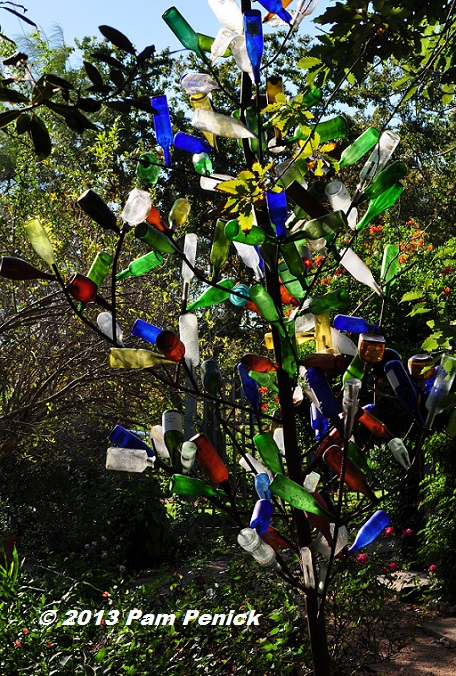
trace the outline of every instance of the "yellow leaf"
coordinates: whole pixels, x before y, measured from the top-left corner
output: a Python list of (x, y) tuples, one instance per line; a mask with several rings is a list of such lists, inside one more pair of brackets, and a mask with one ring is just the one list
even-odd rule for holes
[(230, 181), (225, 181), (221, 183), (216, 186), (216, 190), (222, 191), (225, 192), (232, 194), (237, 194), (238, 190), (237, 189), (239, 185), (239, 181), (236, 179), (234, 179)]
[(334, 150), (337, 146), (337, 143), (335, 142), (328, 142), (330, 143), (326, 143), (321, 146), (320, 150), (322, 153), (326, 152), (330, 152)]
[(242, 231), (247, 231), (251, 229), (253, 225), (253, 213), (251, 210), (249, 213), (239, 214), (238, 218), (238, 222), (240, 226)]

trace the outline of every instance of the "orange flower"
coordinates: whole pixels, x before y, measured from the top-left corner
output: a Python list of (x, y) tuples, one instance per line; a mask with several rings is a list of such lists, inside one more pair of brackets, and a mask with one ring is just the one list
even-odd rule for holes
[(269, 404), (267, 403), (265, 403), (261, 405), (261, 410), (266, 410), (269, 406)]
[(451, 288), (448, 286), (446, 286), (443, 291), (441, 295), (445, 297), (449, 295), (451, 291)]
[(405, 254), (398, 257), (398, 262), (401, 263), (405, 263), (408, 258), (409, 257)]
[(269, 388), (263, 387), (262, 386), (258, 388), (258, 391), (261, 393), (265, 393), (269, 390), (267, 389)]

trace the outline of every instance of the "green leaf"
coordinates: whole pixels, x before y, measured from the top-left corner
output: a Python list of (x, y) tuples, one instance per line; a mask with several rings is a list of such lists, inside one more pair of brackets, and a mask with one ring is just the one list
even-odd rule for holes
[(16, 132), (20, 135), (29, 131), (30, 131), (30, 118), (27, 114), (23, 113), (21, 113), (17, 119), (16, 122)]
[(412, 317), (417, 315), (422, 314), (428, 313), (432, 311), (431, 308), (426, 308), (420, 305), (421, 306), (415, 306), (412, 310), (407, 316)]
[(43, 160), (50, 155), (52, 148), (50, 137), (44, 122), (35, 114), (33, 114), (30, 120), (30, 133), (34, 147), (35, 152), (39, 160)]
[(106, 38), (116, 46), (125, 51), (135, 56), (136, 52), (134, 47), (128, 38), (122, 33), (116, 29), (105, 25), (102, 25), (98, 27), (103, 36)]
[(97, 51), (93, 53), (92, 52), (91, 57), (96, 60), (107, 64), (114, 68), (121, 70), (126, 69), (123, 63), (114, 57), (99, 51)]
[(410, 301), (416, 300), (422, 298), (424, 294), (424, 290), (418, 290), (414, 291), (408, 292), (403, 295), (401, 299), (401, 302)]
[(121, 87), (124, 85), (125, 79), (121, 71), (117, 69), (112, 69), (114, 70), (111, 70), (109, 75), (111, 80), (117, 87)]
[(418, 88), (418, 85), (413, 85), (415, 86), (410, 87), (405, 95), (402, 100), (402, 103), (404, 103), (414, 96)]
[(298, 68), (303, 69), (308, 69), (321, 64), (322, 63), (320, 59), (314, 57), (306, 56), (300, 59), (296, 64)]
[(3, 101), (11, 103), (28, 103), (29, 99), (18, 91), (9, 89), (8, 88), (0, 87), (0, 101)]
[(2, 113), (0, 113), (0, 128), (4, 128), (9, 124), (14, 121), (21, 115), (22, 111), (20, 110), (10, 110)]
[(69, 90), (73, 90), (74, 88), (72, 84), (68, 81), (55, 75), (51, 74), (48, 74), (44, 76), (45, 83), (51, 85), (60, 89)]
[(97, 87), (103, 86), (103, 79), (99, 71), (94, 65), (86, 61), (82, 61), (87, 74), (92, 83)]

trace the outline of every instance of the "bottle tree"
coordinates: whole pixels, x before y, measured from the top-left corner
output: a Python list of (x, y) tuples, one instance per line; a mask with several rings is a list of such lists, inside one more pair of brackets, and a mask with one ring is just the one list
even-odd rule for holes
[[(402, 472), (399, 486), (389, 486), (389, 493), (399, 490), (403, 478), (415, 486), (422, 470), (422, 442), (436, 415), (445, 408), (456, 370), (454, 357), (445, 354), (437, 374), (433, 356), (414, 355), (404, 364), (382, 326), (387, 315), (389, 287), (397, 274), (398, 241), (386, 246), (381, 276), (378, 280), (356, 252), (357, 236), (376, 215), (397, 202), (408, 168), (391, 157), (400, 140), (392, 130), (370, 128), (349, 144), (349, 127), (343, 115), (325, 119), (321, 90), (309, 84), (291, 100), (284, 95), (285, 76), (274, 71), (275, 54), (267, 63), (264, 57), (263, 21), (287, 27), (287, 39), (314, 5), (301, 0), (295, 10), (284, 9), (281, 2), (260, 0), (263, 11), (251, 9), (250, 0), (209, 0), (209, 4), (222, 25), (215, 40), (195, 31), (174, 6), (162, 18), (185, 46), (197, 55), (201, 68), (182, 77), (183, 96), (192, 111), (193, 134), (173, 129), (166, 92), (151, 97), (151, 114), (157, 145), (140, 156), (136, 172), (138, 187), (131, 188), (119, 218), (96, 192), (88, 189), (79, 199), (80, 208), (103, 230), (110, 231), (116, 243), (112, 251), (101, 251), (84, 274), (64, 279), (52, 244), (38, 216), (24, 224), (27, 239), (50, 273), (12, 255), (1, 259), (0, 276), (15, 281), (44, 279), (59, 284), (76, 317), (110, 345), (109, 360), (112, 369), (144, 369), (144, 377), (185, 393), (185, 408), (163, 411), (162, 425), (153, 425), (149, 444), (118, 424), (111, 433), (106, 467), (139, 473), (151, 467), (170, 476), (170, 492), (177, 496), (204, 497), (231, 517), (238, 527), (238, 546), (251, 554), (266, 573), (284, 579), (304, 598), (314, 674), (324, 676), (331, 673), (326, 627), (326, 598), (353, 554), (372, 542), (389, 523), (389, 515), (380, 507), (383, 478), (395, 461)], [(224, 366), (212, 358), (200, 363), (198, 314), (212, 307), (215, 316), (221, 303), (253, 315), (266, 330), (264, 353), (236, 354), (243, 403), (224, 397)], [(179, 333), (138, 318), (127, 334), (122, 309), (117, 300), (119, 287), (138, 277), (159, 278), (163, 264), (181, 273), (183, 288), (181, 304), (167, 309), (172, 324), (179, 324)], [(198, 218), (187, 198), (179, 197), (166, 217), (152, 202), (153, 188), (164, 175), (172, 185), (174, 149), (189, 152), (188, 171), (199, 178), (202, 195), (217, 206), (210, 209), (212, 244), (208, 261), (198, 254), (198, 236), (190, 230)], [(199, 402), (211, 404), (228, 443), (251, 479), (251, 519), (242, 515), (224, 451), (200, 429)], [(252, 416), (256, 430), (246, 444), (240, 445), (229, 421), (230, 414), (242, 408)], [(315, 291), (324, 271), (335, 265), (346, 270), (348, 283), (326, 295)], [(239, 92), (225, 90), (218, 74), (218, 59), (230, 59), (242, 72)], [(366, 404), (384, 394), (395, 411), (402, 406), (403, 427), (390, 416), (386, 425)], [(243, 163), (226, 175), (224, 156), (236, 142), (243, 148)], [(232, 255), (240, 256), (243, 268), (236, 280), (224, 276), (224, 268)], [(215, 92), (222, 86), (233, 106), (232, 116), (218, 111)], [(267, 416), (260, 402), (263, 390), (277, 395), (277, 412)], [(358, 172), (357, 188), (351, 197), (343, 182), (347, 171)], [(132, 261), (128, 247), (134, 238), (144, 244), (144, 253)], [(373, 467), (368, 453), (375, 444), (384, 444), (382, 459)], [(316, 442), (309, 445), (298, 428), (303, 421)], [(357, 313), (347, 313), (352, 293), (360, 300)], [(403, 444), (404, 430), (412, 443)]]

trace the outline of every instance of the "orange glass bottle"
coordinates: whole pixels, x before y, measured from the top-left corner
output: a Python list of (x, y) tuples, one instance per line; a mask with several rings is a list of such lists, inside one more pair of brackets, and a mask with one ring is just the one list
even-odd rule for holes
[(264, 373), (274, 371), (278, 368), (277, 364), (267, 357), (264, 357), (250, 353), (243, 355), (241, 362), (242, 366), (249, 371), (252, 370), (257, 372)]
[[(345, 460), (345, 465), (344, 480), (348, 487), (352, 490), (363, 494), (373, 502), (377, 502), (377, 499), (371, 488), (369, 487), (363, 474), (359, 468), (347, 457)], [(341, 474), (342, 456), (343, 452), (340, 446), (333, 445), (323, 453), (323, 459), (336, 473)]]
[(361, 408), (360, 407), (354, 419), (360, 423), (373, 434), (378, 437), (385, 439), (386, 441), (390, 441), (394, 436), (388, 429), (386, 425), (372, 414), (368, 411)]
[(199, 464), (203, 467), (211, 481), (215, 484), (222, 484), (228, 481), (229, 474), (226, 466), (205, 434), (199, 433), (190, 439), (197, 447), (196, 457)]

